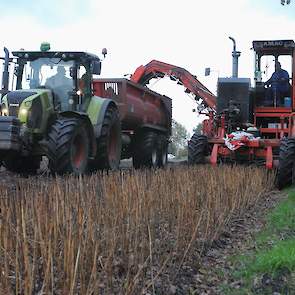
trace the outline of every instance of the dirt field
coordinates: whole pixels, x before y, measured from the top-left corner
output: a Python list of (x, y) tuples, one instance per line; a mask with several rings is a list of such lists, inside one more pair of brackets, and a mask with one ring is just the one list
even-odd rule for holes
[(272, 193), (273, 175), (267, 173), (264, 169), (237, 167), (225, 167), (213, 168), (209, 166), (188, 168), (184, 166), (172, 169), (151, 171), (122, 170), (116, 173), (100, 174), (77, 178), (70, 177), (56, 178), (39, 175), (38, 177), (24, 178), (2, 171), (0, 190), (1, 195), (0, 204), (0, 291), (8, 293), (33, 294), (127, 294), (195, 294), (218, 294), (220, 283), (212, 271), (218, 264), (227, 268), (226, 257), (238, 248), (243, 246), (245, 239), (263, 223), (258, 220), (265, 210), (274, 204), (280, 195)]

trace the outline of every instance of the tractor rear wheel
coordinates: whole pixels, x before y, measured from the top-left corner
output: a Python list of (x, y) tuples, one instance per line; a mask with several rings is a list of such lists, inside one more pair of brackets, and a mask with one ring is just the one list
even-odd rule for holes
[(87, 169), (89, 152), (89, 145), (90, 147), (88, 132), (86, 126), (81, 119), (75, 118), (63, 118), (55, 121), (48, 135), (48, 149), (49, 167), (52, 173), (59, 174), (73, 173), (73, 174), (77, 175), (85, 173)]
[(208, 141), (206, 136), (197, 134), (195, 133), (191, 138), (188, 144), (188, 164), (192, 165), (193, 164), (200, 164), (205, 163), (205, 156), (207, 156), (208, 152)]
[(102, 125), (101, 134), (97, 142), (97, 150), (96, 157), (91, 163), (91, 170), (103, 169), (110, 170), (118, 170), (121, 158), (122, 143), (121, 130), (121, 124), (118, 109), (112, 106), (109, 106), (106, 111), (104, 117)]
[(36, 174), (38, 169), (40, 168), (41, 157), (39, 156), (27, 156), (9, 155), (3, 162), (5, 168), (9, 171), (22, 174)]
[(135, 139), (135, 141), (133, 149), (133, 164), (134, 168), (138, 169), (139, 168), (157, 168), (159, 163), (159, 146), (158, 142), (157, 133), (156, 133), (152, 131), (146, 131), (142, 133)]
[(277, 188), (282, 189), (285, 187), (292, 185), (295, 181), (295, 138), (284, 138), (281, 142), (280, 146), (279, 161), (279, 166), (277, 171), (276, 180)]

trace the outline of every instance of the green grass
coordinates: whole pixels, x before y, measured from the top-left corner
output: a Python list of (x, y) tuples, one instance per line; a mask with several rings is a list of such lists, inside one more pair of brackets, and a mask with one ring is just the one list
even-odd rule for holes
[(295, 192), (291, 191), (287, 200), (279, 204), (280, 205), (276, 208), (272, 214), (270, 214), (268, 219), (269, 229), (274, 228), (277, 232), (286, 229), (290, 229), (295, 230)]
[(294, 238), (290, 239), (276, 242), (274, 246), (269, 250), (264, 253), (263, 248), (256, 256), (256, 260), (250, 268), (253, 273), (259, 273), (268, 272), (272, 273), (278, 271), (276, 270), (281, 269), (284, 267), (290, 270), (295, 270), (295, 239)]
[(231, 280), (241, 280), (243, 283), (241, 288), (237, 290), (226, 284), (222, 285), (222, 290), (223, 294), (271, 294), (274, 292), (282, 292), (282, 294), (295, 294), (294, 278), (295, 276), (295, 193), (294, 188), (288, 191), (288, 199), (280, 202), (275, 209), (270, 212), (266, 219), (266, 224), (264, 229), (256, 235), (254, 239), (255, 249), (241, 255), (229, 258), (235, 266), (235, 270), (231, 274)]

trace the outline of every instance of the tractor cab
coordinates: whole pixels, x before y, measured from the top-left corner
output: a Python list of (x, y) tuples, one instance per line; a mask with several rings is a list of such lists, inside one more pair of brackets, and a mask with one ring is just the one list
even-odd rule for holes
[(101, 61), (97, 56), (83, 52), (61, 52), (41, 50), (42, 51), (18, 51), (12, 52), (17, 59), (17, 65), (15, 69), (16, 81), (16, 86), (15, 97), (22, 96), (24, 92), (29, 93), (33, 93), (37, 92), (41, 89), (46, 89), (51, 91), (53, 98), (55, 109), (59, 111), (85, 111), (87, 103), (92, 95), (92, 74), (100, 75), (101, 67)]
[[(295, 44), (293, 40), (280, 40), (278, 41), (253, 41), (253, 48), (255, 52), (255, 66), (254, 77), (256, 92), (256, 102), (257, 106), (268, 107), (285, 107), (290, 108), (292, 104), (291, 100), (285, 98), (292, 98), (292, 77), (293, 53)], [(275, 72), (281, 71), (281, 75), (272, 75)], [(280, 63), (281, 69), (276, 71), (276, 67)], [(272, 88), (272, 91), (268, 91), (268, 88)]]
[(290, 114), (295, 110), (295, 95), (294, 66), (295, 44), (293, 40), (271, 40), (267, 41), (253, 41), (253, 47), (255, 54), (255, 62), (254, 81), (255, 85), (252, 93), (253, 103), (254, 124), (259, 128), (262, 136), (268, 138), (281, 138), (289, 133), (289, 120)]

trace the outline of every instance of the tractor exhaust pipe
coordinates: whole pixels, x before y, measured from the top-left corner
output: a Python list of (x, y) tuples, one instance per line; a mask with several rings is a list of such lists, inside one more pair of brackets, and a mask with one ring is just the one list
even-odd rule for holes
[(2, 85), (1, 98), (4, 94), (8, 92), (9, 80), (9, 52), (7, 48), (5, 46), (4, 49), (5, 54), (4, 61), (4, 67), (2, 79)]
[(233, 43), (233, 48), (232, 55), (233, 59), (232, 60), (232, 76), (233, 78), (237, 78), (238, 76), (238, 58), (240, 57), (241, 53), (242, 52), (236, 51), (236, 42), (234, 38), (230, 37), (229, 36), (230, 41), (231, 39)]

